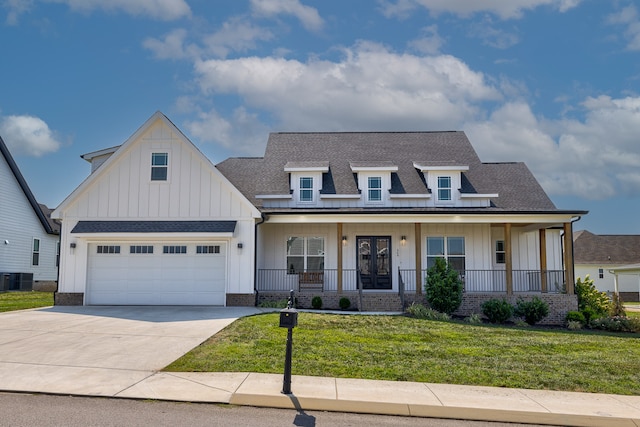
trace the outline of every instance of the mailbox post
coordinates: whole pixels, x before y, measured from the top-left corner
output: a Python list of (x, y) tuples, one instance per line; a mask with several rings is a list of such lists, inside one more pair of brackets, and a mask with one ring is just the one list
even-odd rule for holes
[(292, 332), (294, 327), (297, 326), (297, 321), (298, 311), (293, 307), (294, 295), (294, 291), (291, 289), (289, 300), (286, 308), (280, 311), (280, 327), (286, 328), (288, 329), (286, 349), (284, 373), (282, 394), (291, 394), (291, 370), (292, 348)]

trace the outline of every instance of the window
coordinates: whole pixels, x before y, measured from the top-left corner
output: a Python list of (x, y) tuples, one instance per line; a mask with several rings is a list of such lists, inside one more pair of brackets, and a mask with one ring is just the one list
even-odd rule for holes
[(313, 177), (300, 177), (300, 193), (299, 198), (301, 202), (313, 202)]
[(168, 174), (168, 153), (152, 153), (151, 170), (151, 181), (166, 181)]
[(427, 237), (427, 268), (433, 267), (436, 258), (443, 258), (448, 261), (455, 270), (462, 272), (465, 270), (465, 241), (464, 237)]
[(163, 253), (166, 254), (186, 254), (187, 252), (187, 246), (173, 245), (167, 245), (163, 246)]
[(133, 254), (153, 254), (153, 246), (143, 245), (133, 245), (131, 246), (130, 247), (130, 253)]
[(56, 244), (56, 257), (55, 266), (58, 267), (59, 267), (60, 255), (60, 242), (59, 240)]
[(97, 245), (97, 253), (100, 254), (120, 254), (120, 246), (101, 245)]
[(287, 269), (289, 274), (295, 274), (301, 272), (324, 271), (324, 237), (289, 237), (287, 241)]
[(598, 271), (598, 275), (599, 279), (603, 279), (604, 277), (604, 270), (603, 268), (599, 268)]
[(504, 240), (497, 240), (495, 243), (495, 263), (498, 264), (505, 264), (506, 256), (505, 248), (505, 244)]
[(33, 241), (32, 260), (32, 264), (33, 266), (37, 266), (39, 265), (40, 245), (40, 239), (34, 238)]
[(439, 176), (437, 180), (438, 180), (438, 201), (452, 201), (451, 192), (451, 176)]
[(382, 181), (381, 177), (368, 177), (368, 201), (375, 202), (382, 201)]
[(199, 254), (219, 254), (220, 252), (220, 247), (219, 245), (215, 245), (205, 246), (198, 245), (196, 249), (196, 253)]

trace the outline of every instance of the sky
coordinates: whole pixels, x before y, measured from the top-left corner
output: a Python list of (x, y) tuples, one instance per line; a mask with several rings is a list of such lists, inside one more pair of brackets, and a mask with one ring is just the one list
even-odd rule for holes
[(165, 113), (214, 164), (232, 156), (262, 156), (270, 131), (464, 131), (483, 162), (524, 161), (559, 209), (590, 211), (573, 226), (599, 234), (640, 234), (640, 2), (627, 0), (85, 0), (0, 0), (0, 132), (38, 201), (54, 208), (90, 173), (90, 167), (79, 155), (124, 143), (156, 110)]

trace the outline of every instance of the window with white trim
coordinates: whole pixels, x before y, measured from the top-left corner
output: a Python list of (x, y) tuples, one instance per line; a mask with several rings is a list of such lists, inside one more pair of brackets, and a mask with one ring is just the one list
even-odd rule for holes
[(598, 271), (598, 275), (599, 279), (603, 279), (604, 277), (604, 270), (603, 268), (599, 268)]
[(438, 176), (437, 181), (438, 186), (437, 193), (439, 201), (452, 201), (451, 182), (451, 176)]
[(219, 254), (220, 252), (220, 246), (218, 245), (198, 245), (196, 248), (196, 253), (199, 254)]
[(120, 246), (118, 245), (98, 245), (96, 251), (97, 254), (120, 254)]
[(166, 254), (186, 254), (187, 252), (187, 246), (179, 245), (167, 245), (163, 246), (163, 253)]
[(153, 254), (153, 246), (151, 245), (131, 245), (130, 248), (130, 254)]
[(299, 198), (300, 202), (313, 202), (313, 177), (300, 177), (299, 184), (300, 182), (300, 187)]
[(324, 270), (324, 237), (289, 237), (287, 240), (287, 270), (289, 274), (294, 274), (302, 272), (315, 272)]
[(369, 202), (378, 202), (382, 201), (382, 177), (368, 177), (368, 188), (367, 197)]
[(466, 267), (465, 256), (465, 237), (453, 237), (435, 236), (433, 237), (427, 237), (427, 268), (433, 267), (436, 258), (442, 258), (448, 261), (448, 262), (453, 268), (459, 272), (464, 272)]
[(168, 173), (168, 153), (152, 153), (151, 166), (151, 181), (167, 181)]
[(39, 265), (40, 245), (40, 239), (36, 238), (33, 238), (32, 253), (32, 264), (33, 266), (37, 266)]

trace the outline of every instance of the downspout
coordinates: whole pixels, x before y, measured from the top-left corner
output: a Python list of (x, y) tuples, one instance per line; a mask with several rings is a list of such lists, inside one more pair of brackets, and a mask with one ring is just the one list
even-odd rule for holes
[(257, 267), (258, 245), (258, 226), (264, 223), (268, 219), (264, 213), (261, 213), (261, 220), (254, 225), (254, 291), (255, 297), (254, 306), (258, 306), (258, 300), (257, 279)]

